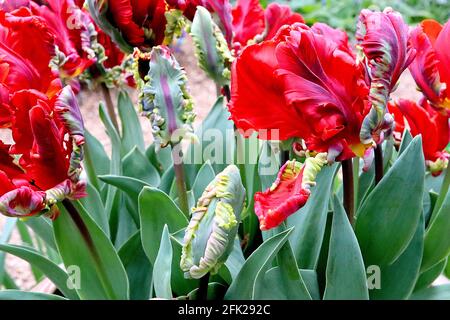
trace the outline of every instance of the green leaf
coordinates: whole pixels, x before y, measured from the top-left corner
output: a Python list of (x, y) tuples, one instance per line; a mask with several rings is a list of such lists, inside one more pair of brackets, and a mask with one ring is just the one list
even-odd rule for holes
[(394, 300), (407, 299), (411, 294), (413, 290), (419, 274), (420, 266), (422, 260), (423, 248), (423, 239), (425, 230), (423, 217), (422, 215), (414, 236), (405, 251), (401, 254), (397, 260), (390, 265), (380, 266), (380, 280), (381, 278), (380, 288), (374, 288), (368, 291), (372, 300)]
[(122, 128), (122, 155), (124, 155), (131, 151), (136, 146), (142, 153), (145, 149), (143, 134), (140, 122), (134, 106), (127, 92), (123, 91), (119, 91), (118, 100), (118, 107), (119, 115), (121, 120)]
[(235, 300), (249, 300), (254, 298), (257, 293), (255, 290), (257, 286), (261, 287), (261, 283), (257, 284), (258, 280), (261, 281), (273, 260), (281, 248), (288, 239), (288, 237), (292, 231), (292, 228), (291, 228), (276, 235), (267, 240), (259, 247), (252, 254), (246, 261), (238, 275), (229, 288), (225, 296), (226, 300), (234, 299)]
[(394, 262), (406, 248), (416, 231), (422, 210), (422, 200), (424, 188), (424, 159), (422, 150), (421, 137), (419, 136), (413, 140), (405, 151), (398, 159), (383, 179), (367, 197), (358, 211), (355, 230), (366, 265), (387, 265)]
[[(106, 108), (102, 102), (99, 109), (99, 114), (100, 118), (106, 127), (107, 133), (111, 141), (112, 149), (109, 174), (116, 175), (121, 175), (121, 142), (120, 137), (107, 113)], [(117, 188), (108, 185), (108, 188), (105, 205), (105, 209), (108, 216), (109, 217), (114, 214), (112, 211), (114, 208), (114, 202), (116, 198)]]
[(42, 217), (34, 217), (23, 222), (27, 225), (27, 226), (31, 228), (36, 235), (45, 242), (46, 245), (56, 252), (57, 248), (53, 234), (53, 231), (51, 223), (48, 218)]
[(220, 172), (224, 170), (227, 165), (233, 163), (233, 157), (235, 148), (234, 129), (233, 131), (234, 125), (230, 119), (230, 115), (224, 104), (224, 97), (219, 97), (203, 122), (197, 129), (195, 132), (201, 143), (191, 145), (185, 155), (186, 160), (185, 163), (203, 163), (209, 160), (215, 172)]
[[(277, 258), (278, 264), (281, 274), (281, 283), (282, 283), (287, 296), (289, 300), (310, 300), (312, 299), (299, 270), (296, 259), (289, 241), (288, 239), (278, 252)], [(281, 226), (285, 229), (285, 223)]]
[(0, 300), (66, 300), (66, 299), (60, 296), (35, 292), (28, 292), (16, 290), (3, 290), (1, 291), (0, 292)]
[(153, 274), (155, 294), (157, 298), (168, 299), (172, 299), (171, 279), (171, 275), (172, 255), (173, 254), (171, 241), (167, 225), (165, 225), (163, 231), (160, 243), (158, 254), (156, 259), (153, 270)]
[(208, 184), (215, 178), (215, 173), (209, 161), (206, 161), (200, 169), (194, 182), (192, 190), (193, 190), (194, 196), (196, 201), (200, 198)]
[(310, 198), (304, 207), (288, 218), (288, 226), (296, 226), (290, 238), (290, 241), (300, 269), (315, 269), (317, 265), (318, 260), (325, 230), (328, 208), (328, 204), (331, 193), (331, 188), (338, 165), (334, 165), (329, 167), (324, 167), (317, 177), (317, 182), (316, 186), (312, 188)]
[(261, 189), (265, 190), (271, 187), (277, 177), (280, 165), (280, 161), (279, 156), (276, 155), (271, 147), (269, 142), (265, 142), (262, 147), (258, 163), (258, 169), (261, 185)]
[(427, 288), (414, 293), (410, 298), (410, 300), (450, 300), (450, 284), (445, 284), (447, 285), (443, 285)]
[(130, 300), (148, 300), (150, 297), (152, 278), (152, 267), (142, 247), (140, 232), (138, 231), (120, 248), (118, 254), (126, 270), (128, 276), (130, 288)]
[(140, 221), (138, 211), (138, 199), (140, 193), (144, 187), (150, 187), (150, 185), (143, 181), (133, 178), (123, 176), (110, 175), (106, 176), (99, 176), (100, 179), (109, 185), (116, 187), (125, 193), (129, 197), (130, 201), (130, 213), (133, 218), (136, 225), (140, 225)]
[(405, 151), (411, 142), (412, 142), (413, 138), (409, 130), (407, 128), (404, 132), (402, 140), (400, 145), (399, 152), (398, 152), (400, 156), (404, 151)]
[(135, 178), (143, 181), (147, 183), (152, 186), (157, 187), (160, 183), (160, 176), (158, 172), (155, 167), (151, 164), (144, 154), (135, 146), (123, 159), (123, 175), (129, 177)]
[(169, 197), (167, 194), (157, 189), (150, 187), (144, 187), (139, 196), (139, 210), (141, 225), (141, 233), (143, 248), (151, 263), (154, 265), (158, 252), (158, 248), (155, 244), (159, 243), (163, 232), (164, 225), (168, 226), (170, 232), (173, 233), (187, 226), (188, 222), (187, 218)]
[(360, 249), (355, 235), (344, 209), (338, 199), (334, 197), (334, 212), (332, 222), (331, 233), (329, 245), (328, 260), (326, 271), (326, 285), (324, 295), (325, 300), (369, 300), (367, 285), (366, 272)]
[(443, 235), (448, 235), (450, 232), (450, 192), (448, 192), (441, 207), (432, 221), (428, 227), (425, 234), (425, 241), (424, 252), (421, 269), (422, 272), (427, 270), (434, 266), (450, 254), (450, 237)]
[(22, 259), (26, 261), (31, 265), (39, 269), (48, 279), (54, 283), (59, 290), (63, 293), (66, 298), (73, 300), (78, 300), (79, 298), (75, 290), (70, 288), (67, 286), (68, 280), (68, 274), (64, 271), (57, 265), (53, 262), (48, 259), (38, 252), (31, 248), (21, 246), (13, 245), (0, 245), (0, 250), (7, 253), (11, 254)]
[(434, 266), (422, 273), (420, 275), (414, 288), (415, 293), (416, 292), (431, 285), (442, 273), (447, 263), (447, 258), (445, 258)]
[(174, 167), (172, 166), (166, 171), (165, 171), (161, 178), (161, 182), (159, 186), (159, 189), (167, 194), (169, 194), (172, 187), (175, 183), (175, 174)]
[(97, 189), (94, 188), (91, 184), (87, 184), (87, 188), (86, 189), (88, 196), (79, 200), (81, 204), (91, 216), (94, 220), (107, 235), (109, 235), (109, 227), (107, 215), (101, 199), (101, 197)]
[(66, 210), (65, 206), (60, 206), (61, 214), (53, 223), (56, 242), (61, 256), (66, 268), (73, 266), (77, 266), (80, 271), (80, 287), (77, 291), (81, 299), (128, 299), (129, 293), (127, 276), (124, 268), (110, 240), (101, 229), (84, 210), (79, 210), (77, 213), (67, 204), (71, 211)]
[[(208, 284), (207, 299), (208, 300), (223, 300), (223, 298), (225, 294), (227, 288), (222, 284), (217, 282), (212, 282)], [(185, 299), (192, 301), (198, 300), (197, 294), (199, 289), (198, 288), (192, 291), (185, 297), (180, 298), (180, 300)]]
[[(264, 278), (263, 290), (259, 293), (259, 299), (264, 300), (289, 300), (289, 296), (288, 296), (283, 284), (283, 273), (279, 267), (274, 267), (267, 271)], [(313, 270), (299, 269), (299, 272), (304, 280), (307, 290), (312, 295), (308, 298), (304, 298), (301, 300), (310, 300), (311, 298), (315, 300), (319, 300), (320, 296), (316, 272)]]
[(100, 191), (102, 184), (98, 180), (97, 175), (109, 174), (110, 164), (110, 160), (104, 149), (103, 145), (92, 135), (90, 134), (88, 130), (85, 130), (85, 144), (83, 149), (84, 151), (84, 168), (87, 174), (89, 182), (96, 188)]
[[(0, 234), (0, 244), (4, 244), (8, 243), (9, 240), (14, 229), (15, 228), (17, 219), (15, 218), (6, 218), (6, 220), (2, 231)], [(0, 252), (0, 284), (2, 284), (4, 280), (5, 274), (6, 276), (5, 265), (5, 254), (2, 252)]]

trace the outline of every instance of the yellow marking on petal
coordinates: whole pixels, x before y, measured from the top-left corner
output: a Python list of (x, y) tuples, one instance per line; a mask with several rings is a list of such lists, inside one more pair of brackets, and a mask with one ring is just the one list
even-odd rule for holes
[(361, 157), (363, 157), (365, 152), (371, 145), (372, 144), (365, 144), (367, 145), (360, 143), (356, 143), (358, 144), (353, 144), (349, 146), (350, 148), (356, 156)]

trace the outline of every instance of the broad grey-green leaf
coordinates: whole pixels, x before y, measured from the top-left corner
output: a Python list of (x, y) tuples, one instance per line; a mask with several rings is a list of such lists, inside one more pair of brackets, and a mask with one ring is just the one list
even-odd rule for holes
[(422, 197), (424, 189), (424, 171), (425, 166), (420, 135), (409, 144), (409, 145), (383, 179), (367, 197), (358, 211), (355, 230), (366, 265), (387, 265), (394, 262), (406, 248), (416, 231), (422, 210)]
[(163, 232), (164, 224), (168, 226), (169, 232), (173, 233), (187, 226), (188, 222), (187, 218), (169, 197), (167, 194), (157, 189), (150, 187), (144, 187), (139, 196), (139, 210), (141, 225), (141, 235), (143, 247), (151, 263), (154, 264), (158, 253), (158, 248), (155, 244), (159, 243)]
[(157, 187), (160, 183), (160, 176), (158, 172), (154, 166), (150, 162), (142, 152), (135, 145), (131, 150), (123, 159), (123, 175), (129, 177), (141, 180), (147, 183), (152, 186)]
[(155, 291), (155, 296), (158, 298), (168, 299), (172, 299), (171, 280), (171, 275), (172, 257), (173, 251), (169, 233), (167, 225), (165, 225), (163, 231), (160, 243), (158, 254), (156, 258), (153, 270), (153, 283)]
[(119, 114), (121, 121), (122, 127), (122, 147), (123, 149), (122, 154), (124, 155), (131, 151), (135, 146), (142, 152), (144, 153), (145, 147), (141, 125), (135, 107), (128, 94), (128, 93), (123, 90), (119, 92), (118, 99), (118, 108)]
[(79, 298), (75, 290), (67, 286), (69, 277), (67, 273), (54, 263), (40, 253), (31, 248), (15, 245), (0, 245), (0, 251), (6, 252), (24, 260), (40, 270), (48, 279), (54, 283), (59, 290), (63, 293), (66, 298), (73, 300), (78, 300)]
[(333, 201), (334, 205), (334, 212), (332, 222), (331, 232), (328, 255), (328, 261), (326, 271), (326, 285), (324, 295), (324, 300), (365, 300), (369, 299), (365, 266), (356, 237), (344, 209), (336, 196)]
[(226, 300), (234, 299), (235, 300), (248, 300), (253, 298), (257, 292), (255, 292), (255, 288), (257, 280), (261, 275), (265, 275), (266, 271), (270, 268), (270, 264), (273, 260), (280, 249), (287, 240), (289, 235), (292, 231), (292, 228), (278, 234), (267, 240), (259, 247), (252, 254), (246, 261), (238, 275), (229, 288), (225, 296)]
[(444, 235), (450, 234), (450, 192), (448, 192), (441, 207), (434, 218), (433, 216), (431, 223), (428, 227), (425, 234), (425, 240), (424, 253), (422, 262), (421, 271), (426, 271), (442, 260), (450, 254), (450, 237)]
[(300, 269), (315, 269), (317, 265), (318, 260), (325, 230), (329, 199), (331, 194), (331, 188), (338, 165), (337, 164), (329, 167), (324, 167), (317, 177), (317, 181), (316, 186), (312, 188), (310, 197), (305, 206), (296, 213), (292, 215), (288, 218), (288, 226), (295, 226), (295, 230), (291, 233), (290, 241)]
[(130, 300), (147, 300), (150, 298), (150, 294), (152, 287), (152, 267), (143, 249), (140, 235), (140, 231), (138, 231), (125, 242), (118, 252), (120, 258), (126, 270), (128, 276), (130, 287)]
[(424, 224), (424, 219), (422, 215), (414, 236), (405, 251), (399, 256), (397, 260), (390, 265), (380, 266), (380, 288), (373, 288), (369, 287), (377, 283), (371, 283), (370, 278), (368, 281), (370, 298), (373, 300), (391, 300), (407, 299), (413, 291), (416, 282), (419, 275), (420, 266), (422, 259), (425, 227)]
[(410, 300), (450, 300), (450, 284), (444, 284), (446, 285), (441, 285), (433, 287), (423, 289), (419, 291), (414, 293), (410, 298)]
[(129, 289), (127, 276), (124, 268), (110, 240), (102, 230), (84, 210), (78, 210), (77, 214), (68, 203), (69, 211), (62, 204), (59, 208), (61, 212), (58, 218), (53, 221), (53, 226), (56, 242), (61, 256), (66, 268), (75, 266), (79, 268), (80, 286), (77, 291), (81, 299), (128, 299), (129, 295)]

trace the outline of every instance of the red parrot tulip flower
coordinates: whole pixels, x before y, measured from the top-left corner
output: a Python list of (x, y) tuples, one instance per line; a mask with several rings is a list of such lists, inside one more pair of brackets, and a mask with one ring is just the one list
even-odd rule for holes
[(0, 213), (9, 216), (21, 217), (30, 216), (50, 210), (53, 204), (66, 198), (75, 199), (85, 196), (85, 183), (80, 180), (82, 153), (82, 146), (84, 142), (84, 133), (83, 123), (76, 99), (70, 86), (66, 86), (54, 98), (50, 99), (36, 91), (26, 90), (15, 92), (11, 100), (12, 120), (10, 128), (15, 144), (9, 145), (0, 142)]
[[(450, 141), (450, 136), (449, 119), (444, 115), (434, 109), (425, 100), (422, 106), (410, 100), (401, 99), (390, 105), (390, 111), (394, 113), (396, 122), (399, 128), (395, 130), (402, 131), (405, 127), (409, 127), (411, 134), (414, 136), (421, 134), (423, 139), (423, 149), (426, 163), (431, 173), (435, 176), (439, 175), (448, 165), (450, 155), (446, 148)], [(401, 117), (402, 116), (407, 120), (407, 125)]]
[(166, 22), (165, 14), (167, 9), (165, 0), (88, 0), (88, 4), (91, 15), (98, 26), (113, 39), (118, 46), (125, 52), (132, 53), (135, 46), (143, 51), (148, 51), (154, 46), (162, 44), (165, 38)]
[(299, 14), (291, 11), (290, 7), (286, 5), (281, 5), (276, 3), (272, 3), (264, 10), (259, 1), (260, 0), (238, 0), (236, 6), (232, 11), (233, 19), (233, 28), (234, 36), (233, 40), (235, 49), (239, 50), (239, 49), (244, 47), (253, 40), (259, 40), (254, 38), (259, 36), (260, 40), (269, 40), (274, 38), (279, 29), (284, 25), (290, 25), (297, 22), (303, 23), (304, 21), (303, 17)]
[[(345, 33), (334, 30), (343, 34), (337, 43), (335, 38), (324, 35), (322, 29), (299, 24), (284, 27), (275, 38), (247, 47), (235, 61), (232, 74), (232, 97), (229, 107), (233, 119), (237, 127), (245, 131), (252, 130), (260, 131), (259, 137), (263, 139), (272, 139), (272, 133), (278, 132), (280, 141), (295, 137), (304, 139), (309, 150), (329, 153), (330, 160), (345, 160), (358, 155), (363, 156), (365, 148), (361, 145), (359, 137), (362, 120), (369, 110), (368, 97), (369, 90), (364, 69), (356, 60), (346, 42), (341, 41), (346, 38)], [(262, 130), (267, 130), (268, 135), (261, 135)], [(256, 77), (265, 79), (265, 81), (255, 81)]]
[(96, 62), (96, 57), (93, 48), (96, 34), (95, 27), (87, 13), (82, 10), (76, 4), (73, 0), (47, 0), (44, 5), (39, 5), (34, 2), (30, 3), (34, 14), (44, 18), (48, 26), (55, 37), (55, 41), (57, 48), (57, 54), (55, 62), (60, 68), (63, 77), (75, 78)]
[(433, 20), (425, 20), (418, 26), (411, 31), (410, 36), (411, 41), (417, 52), (416, 58), (410, 66), (410, 71), (419, 88), (430, 103), (431, 106), (443, 113), (446, 113), (450, 118), (450, 71), (449, 67), (450, 63), (450, 21), (443, 26)]

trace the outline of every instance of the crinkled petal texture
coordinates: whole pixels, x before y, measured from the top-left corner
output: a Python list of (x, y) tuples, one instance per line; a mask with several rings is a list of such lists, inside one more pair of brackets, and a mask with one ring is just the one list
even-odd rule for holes
[(304, 23), (303, 17), (299, 14), (292, 11), (289, 6), (285, 5), (281, 5), (277, 3), (272, 3), (267, 6), (265, 13), (265, 20), (266, 24), (265, 29), (266, 29), (265, 36), (265, 40), (269, 40), (275, 37), (279, 30), (285, 25), (290, 25), (296, 23)]
[(49, 66), (51, 60), (55, 54), (55, 40), (51, 30), (43, 18), (33, 15), (28, 8), (23, 7), (10, 13), (0, 12), (0, 81), (9, 91), (9, 93), (24, 89), (34, 89), (50, 96), (54, 95), (60, 88), (59, 81), (54, 79), (58, 78)]
[(286, 104), (283, 85), (281, 81), (274, 75), (278, 65), (275, 54), (275, 50), (277, 45), (276, 41), (269, 40), (262, 43), (249, 46), (242, 53), (235, 61), (233, 65), (231, 85), (231, 100), (229, 107), (232, 119), (238, 128), (244, 131), (246, 136), (250, 136), (253, 130), (258, 131), (260, 139), (283, 140), (296, 136), (300, 138), (302, 127), (302, 120), (300, 116), (295, 113), (294, 109)]
[(386, 117), (386, 111), (390, 93), (393, 91), (400, 76), (409, 65), (414, 58), (415, 52), (408, 40), (408, 27), (399, 13), (388, 8), (381, 12), (376, 12), (368, 10), (362, 10), (360, 15), (356, 37), (359, 45), (362, 49), (370, 69), (371, 84), (370, 99), (372, 106), (371, 112), (367, 116), (364, 122), (361, 132), (361, 141), (365, 144), (376, 142), (377, 144), (383, 140), (383, 130), (390, 129), (392, 122), (392, 117)]
[(58, 201), (66, 198), (75, 199), (85, 196), (85, 183), (80, 180), (81, 162), (83, 157), (82, 148), (84, 141), (84, 129), (81, 116), (75, 96), (70, 86), (66, 86), (54, 97), (50, 99), (37, 91), (29, 90), (23, 90), (15, 93), (12, 100), (12, 119), (10, 128), (15, 142), (12, 146), (0, 143), (0, 179), (2, 186), (0, 190), (0, 213), (11, 216), (25, 216), (37, 214), (55, 203), (47, 201)]
[(416, 58), (410, 65), (410, 70), (419, 88), (427, 99), (428, 99), (432, 106), (441, 111), (446, 112), (450, 117), (450, 71), (448, 67), (450, 60), (450, 24), (448, 21), (444, 27), (434, 20), (425, 20), (410, 32), (411, 43), (417, 51)]
[(356, 62), (353, 55), (349, 53), (350, 49), (347, 44), (345, 51), (341, 49), (343, 45), (341, 41), (337, 43), (333, 39), (318, 33), (302, 24), (297, 24), (289, 29), (284, 41), (277, 46), (276, 55), (278, 62), (277, 75), (283, 83), (285, 96), (288, 103), (303, 120), (302, 125), (303, 134), (301, 138), (305, 139), (308, 149), (320, 152), (329, 152), (330, 155), (335, 154), (338, 160), (343, 160), (353, 157), (355, 153), (362, 157), (365, 148), (360, 144), (359, 135), (362, 120), (368, 109), (367, 98), (368, 90), (362, 66)]
[(327, 163), (326, 154), (321, 153), (314, 158), (308, 158), (304, 164), (295, 161), (288, 161), (280, 170), (276, 180), (270, 188), (263, 192), (257, 192), (254, 196), (255, 203), (254, 207), (260, 223), (260, 230), (268, 230), (277, 226), (305, 205), (311, 193), (310, 188), (314, 183), (316, 176), (323, 166)]
[[(310, 28), (303, 24), (299, 23), (283, 27), (275, 38), (255, 45), (248, 46), (234, 62), (232, 77), (232, 98), (229, 105), (231, 116), (237, 127), (246, 131), (251, 129), (259, 132), (260, 138), (285, 140), (294, 137), (305, 139), (308, 149), (320, 152), (329, 152), (331, 159), (345, 160), (356, 155), (363, 156), (366, 147), (360, 144), (359, 134), (362, 121), (370, 108), (367, 102), (368, 88), (363, 66), (357, 63), (345, 37), (336, 30), (334, 37), (327, 37), (320, 27)], [(325, 30), (327, 34), (332, 31)]]
[(164, 0), (110, 0), (105, 3), (108, 10), (108, 16), (112, 25), (119, 29), (123, 37), (131, 46), (138, 47), (142, 49), (147, 49), (163, 43), (166, 24), (165, 11), (166, 13), (166, 4)]
[(393, 109), (397, 108), (406, 119), (412, 135), (422, 135), (424, 156), (431, 171), (434, 175), (439, 175), (442, 170), (448, 165), (449, 154), (445, 150), (450, 141), (450, 135), (449, 122), (447, 116), (436, 111), (425, 102), (422, 107), (413, 101), (404, 99), (400, 99), (394, 104)]
[(95, 27), (87, 13), (79, 8), (73, 0), (47, 0), (45, 5), (39, 5), (33, 2), (31, 3), (31, 7), (34, 14), (44, 18), (51, 31), (55, 36), (55, 40), (59, 51), (58, 53), (62, 76), (75, 77), (79, 75), (97, 61), (93, 50), (95, 35)]
[(238, 52), (258, 36), (261, 38), (258, 40), (269, 40), (275, 37), (278, 31), (285, 25), (289, 25), (298, 22), (303, 23), (304, 21), (303, 17), (299, 14), (292, 11), (289, 6), (275, 3), (270, 3), (265, 11), (258, 0), (239, 0), (232, 12), (233, 18), (233, 34), (234, 32), (233, 45)]
[(233, 23), (233, 29), (234, 35), (233, 42), (238, 44), (243, 47), (247, 46), (248, 41), (252, 40), (255, 36), (263, 33), (265, 29), (265, 23), (264, 10), (260, 4), (259, 0), (238, 0), (236, 6), (232, 9)]

